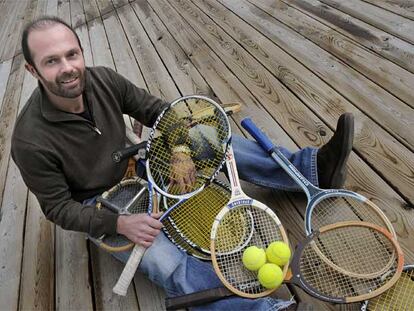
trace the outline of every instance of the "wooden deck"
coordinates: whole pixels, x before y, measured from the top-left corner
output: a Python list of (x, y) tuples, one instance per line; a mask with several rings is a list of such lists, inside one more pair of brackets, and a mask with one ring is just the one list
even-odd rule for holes
[[(138, 274), (127, 297), (121, 298), (111, 294), (111, 289), (123, 267), (107, 254), (88, 244), (82, 234), (64, 231), (45, 220), (35, 198), (26, 188), (10, 155), (10, 139), (17, 114), (37, 83), (25, 70), (20, 47), (20, 35), (23, 25), (41, 15), (57, 15), (75, 27), (83, 44), (87, 64), (111, 67), (151, 93), (169, 100), (192, 93), (204, 94), (223, 102), (243, 102), (242, 112), (234, 116), (234, 132), (240, 132), (239, 121), (249, 115), (268, 132), (273, 140), (294, 150), (308, 145), (321, 146), (331, 137), (338, 116), (345, 111), (354, 112), (356, 120), (354, 149), (349, 162), (349, 177), (345, 187), (362, 193), (380, 206), (393, 223), (409, 264), (414, 262), (414, 2), (410, 0), (204, 0), (17, 0), (0, 0), (0, 287), (0, 310), (130, 310), (162, 310), (164, 293)], [(304, 197), (251, 186), (248, 193), (273, 207), (289, 231), (292, 247), (303, 235)], [(339, 307), (318, 302), (297, 289), (284, 286), (276, 295), (312, 304), (315, 310), (338, 310)]]

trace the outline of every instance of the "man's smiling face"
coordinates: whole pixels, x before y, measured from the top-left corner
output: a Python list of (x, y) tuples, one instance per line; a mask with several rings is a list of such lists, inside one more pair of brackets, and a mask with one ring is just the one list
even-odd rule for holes
[(44, 28), (33, 30), (30, 34), (28, 40), (28, 44), (35, 68), (34, 74), (40, 81), (44, 87), (56, 96), (67, 98), (75, 98), (81, 95), (85, 86), (85, 67), (83, 54), (76, 38), (72, 31), (62, 24), (55, 24)]

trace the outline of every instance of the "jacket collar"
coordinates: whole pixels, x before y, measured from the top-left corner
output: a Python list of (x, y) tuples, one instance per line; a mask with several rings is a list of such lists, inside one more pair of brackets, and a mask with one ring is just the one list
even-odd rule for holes
[[(50, 101), (43, 87), (39, 81), (38, 85), (40, 92), (41, 99), (40, 102), (40, 107), (42, 115), (44, 118), (51, 122), (57, 122), (79, 120), (85, 120), (85, 119), (75, 114), (67, 112), (60, 110), (54, 105)], [(85, 88), (83, 93), (83, 97), (88, 96), (88, 100), (90, 98), (89, 94), (91, 90), (91, 79), (90, 75), (89, 68), (85, 68)], [(88, 103), (91, 105), (91, 102)]]

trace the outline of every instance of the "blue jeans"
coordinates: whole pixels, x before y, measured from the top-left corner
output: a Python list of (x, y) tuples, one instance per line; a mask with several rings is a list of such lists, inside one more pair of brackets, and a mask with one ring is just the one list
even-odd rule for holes
[[(168, 296), (174, 296), (186, 294), (206, 289), (223, 286), (210, 263), (204, 262), (192, 257), (181, 251), (162, 234), (160, 234), (145, 254), (139, 268), (150, 280), (164, 288)], [(301, 190), (295, 183), (257, 143), (238, 136), (233, 136), (233, 146), (236, 160), (241, 179), (263, 186), (290, 191), (296, 191)], [(235, 296), (217, 301), (206, 305), (192, 308), (192, 310), (281, 310), (292, 304), (292, 301), (285, 301), (268, 297), (256, 299), (248, 299)], [(317, 148), (305, 148), (293, 154), (284, 148), (280, 148), (283, 153), (302, 173), (308, 179), (316, 185), (318, 184), (316, 162)], [(112, 253), (112, 255), (122, 262), (126, 262), (131, 252)]]

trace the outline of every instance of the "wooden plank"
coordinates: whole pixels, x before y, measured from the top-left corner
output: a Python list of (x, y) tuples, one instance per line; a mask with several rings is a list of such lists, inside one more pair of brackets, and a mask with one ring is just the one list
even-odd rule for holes
[(404, 18), (378, 7), (362, 1), (354, 0), (343, 1), (339, 0), (322, 0), (320, 1), (340, 10), (352, 16), (370, 24), (402, 39), (414, 44), (414, 32), (411, 30), (414, 29), (414, 21)]
[[(106, 29), (107, 37), (109, 42), (117, 72), (124, 76), (137, 86), (146, 89), (145, 82), (131, 48), (123, 30), (118, 17), (115, 11), (103, 17), (103, 21)], [(139, 122), (124, 114), (125, 123), (127, 127), (127, 134), (128, 138), (131, 143), (137, 143), (140, 141), (140, 137), (133, 131), (134, 124), (139, 124)], [(133, 9), (128, 5), (129, 9)], [(150, 129), (146, 129), (147, 132)]]
[(12, 160), (8, 168), (5, 190), (1, 206), (0, 223), (0, 291), (0, 305), (7, 307), (10, 310), (17, 310), (19, 298), (19, 292), (21, 269), (24, 232), (24, 226), (27, 195), (27, 188), (22, 179), (17, 167)]
[(71, 24), (73, 28), (76, 28), (85, 23), (86, 23), (86, 21), (83, 7), (82, 0), (71, 0), (70, 4), (71, 16)]
[(58, 14), (58, 0), (48, 0), (46, 12), (47, 15), (57, 16)]
[(166, 296), (164, 291), (160, 289), (157, 285), (151, 282), (143, 273), (137, 272), (134, 277), (134, 281), (136, 294), (138, 299), (140, 310), (163, 311), (165, 310), (165, 300)]
[(111, 0), (96, 0), (98, 8), (99, 8), (100, 14), (102, 16), (112, 11), (114, 8), (112, 3)]
[[(355, 129), (354, 148), (375, 168), (382, 171), (384, 178), (394, 185), (414, 204), (414, 197), (412, 193), (414, 180), (406, 171), (414, 171), (414, 159), (411, 151), (395, 141), (393, 137), (354, 106), (344, 97), (326, 84), (321, 79), (284, 51), (276, 46), (268, 39), (248, 25), (242, 23), (239, 18), (214, 1), (205, 1), (199, 6), (207, 14), (236, 41), (237, 41), (293, 92), (311, 109), (321, 116), (329, 124), (330, 128), (335, 128), (338, 117), (345, 111), (352, 112), (355, 116)], [(390, 159), (389, 154), (399, 154), (397, 158)], [(232, 25), (240, 25), (237, 29)]]
[(4, 96), (2, 108), (0, 116), (0, 204), (2, 199), (8, 165), (9, 165), (9, 158), (11, 146), (11, 138), (17, 113), (19, 100), (22, 88), (22, 84), (24, 76), (24, 63), (22, 55), (19, 55), (14, 58), (6, 90)]
[(88, 264), (89, 258), (87, 248), (87, 242), (85, 234), (78, 232), (64, 230), (56, 225), (56, 252), (55, 256), (56, 264), (56, 310), (93, 310), (92, 294), (90, 280)]
[(27, 207), (28, 210), (27, 215), (23, 257), (23, 266), (21, 280), (19, 310), (54, 310), (54, 305), (55, 284), (54, 279), (54, 234), (55, 226), (51, 222), (47, 220), (42, 212), (35, 196), (30, 192)]
[(143, 5), (134, 5), (134, 9), (145, 29), (152, 43), (162, 59), (164, 64), (172, 75), (175, 82), (179, 87), (181, 94), (187, 95), (192, 94), (202, 94), (211, 98), (215, 98), (215, 94), (195, 67), (191, 62), (190, 58), (186, 54), (179, 46), (175, 40), (170, 36), (151, 8)]
[(155, 50), (152, 44), (134, 13), (127, 5), (118, 10), (119, 17), (129, 41), (148, 88), (148, 91), (153, 95), (164, 99), (170, 101), (180, 96), (180, 95), (172, 79)]
[(414, 20), (414, 3), (410, 0), (362, 0), (362, 1), (375, 5), (393, 13), (397, 14), (409, 19)]
[[(8, 1), (10, 2), (7, 2), (2, 12), (3, 17), (0, 21), (1, 32), (0, 33), (0, 42), (2, 42), (7, 43), (11, 34), (11, 29), (12, 29), (15, 22), (14, 16), (17, 14), (17, 8), (19, 4), (18, 3), (13, 1)], [(5, 43), (0, 49), (0, 51), (1, 52), (4, 47)], [(0, 62), (3, 62), (5, 59), (0, 58)], [(3, 54), (1, 53), (0, 52), (0, 57)]]
[[(317, 0), (308, 0), (304, 1), (292, 0), (288, 0), (283, 1), (322, 23), (351, 38), (367, 48), (372, 50), (402, 67), (412, 73), (414, 72), (414, 52), (413, 45), (396, 37), (374, 27), (336, 9), (326, 5)], [(361, 63), (363, 58), (356, 52), (349, 53), (347, 46), (351, 47), (351, 42), (346, 41), (343, 45), (343, 39), (339, 37), (339, 42), (335, 40), (335, 44), (331, 44), (328, 46), (340, 46), (341, 50), (340, 54), (346, 53), (348, 58), (355, 54), (362, 59), (357, 63)], [(378, 76), (377, 74), (367, 74), (370, 78)], [(379, 58), (373, 57), (371, 62), (375, 62)], [(382, 59), (380, 63), (386, 63)], [(321, 29), (316, 31), (322, 32)], [(334, 40), (331, 35), (330, 39)], [(365, 67), (369, 64), (362, 66)]]
[(9, 79), (9, 76), (11, 68), (12, 63), (12, 59), (11, 58), (10, 60), (0, 63), (0, 113), (2, 109), (3, 100), (6, 89), (7, 83)]
[(70, 0), (59, 0), (57, 9), (58, 11), (58, 16), (68, 24), (70, 25), (71, 23), (70, 4)]
[(30, 1), (15, 1), (18, 5), (16, 14), (14, 17), (14, 21), (13, 26), (10, 30), (8, 37), (7, 42), (2, 41), (3, 43), (3, 50), (1, 54), (0, 60), (5, 59), (11, 59), (15, 55), (17, 50), (19, 50), (20, 46), (21, 38), (21, 32), (25, 21), (24, 17), (27, 11), (26, 11), (29, 7)]
[(116, 283), (123, 269), (124, 265), (111, 256), (109, 253), (99, 249), (92, 243), (90, 243), (90, 249), (92, 261), (93, 280), (94, 290), (94, 295), (96, 307), (97, 310), (107, 311), (116, 310), (139, 310), (137, 300), (133, 285), (129, 288), (126, 296), (122, 297), (113, 293), (112, 288)]
[(82, 0), (83, 5), (85, 14), (85, 18), (86, 22), (88, 22), (100, 16), (99, 8), (98, 7), (95, 1), (87, 0)]
[(325, 81), (330, 86), (346, 96), (352, 103), (382, 126), (411, 150), (414, 150), (414, 138), (408, 136), (405, 129), (413, 126), (413, 116), (408, 117), (405, 113), (412, 115), (414, 111), (404, 103), (400, 101), (380, 87), (340, 61), (329, 53), (319, 48), (314, 44), (301, 36), (277, 20), (269, 16), (269, 14), (275, 14), (279, 17), (279, 11), (274, 9), (269, 1), (264, 0), (255, 2), (255, 6), (260, 6), (261, 10), (246, 2), (234, 2), (226, 0), (221, 0), (224, 4), (239, 16), (250, 23), (256, 29), (298, 60)]
[(86, 67), (87, 66), (92, 66), (93, 64), (93, 60), (91, 51), (90, 46), (89, 33), (88, 29), (86, 25), (83, 25), (75, 29), (76, 32), (80, 40), (82, 45), (84, 58)]
[[(199, 48), (203, 53), (207, 50), (203, 45), (200, 39), (190, 40), (183, 39), (188, 33), (192, 33), (190, 25), (195, 28), (211, 47), (218, 56), (216, 62), (206, 65), (208, 72), (224, 67), (222, 61), (226, 62), (227, 67), (233, 70), (237, 76), (252, 92), (266, 109), (284, 128), (300, 146), (317, 145), (320, 141), (328, 138), (331, 132), (315, 116), (300, 105), (289, 104), (288, 107), (284, 106), (287, 101), (278, 88), (273, 98), (268, 94), (277, 83), (272, 81), (271, 86), (267, 86), (268, 80), (264, 80), (259, 64), (248, 66), (249, 58), (229, 40), (224, 32), (219, 30), (214, 24), (208, 22), (208, 27), (202, 27), (198, 24), (207, 20), (193, 7), (188, 8), (183, 4), (173, 3), (178, 6), (177, 12), (183, 15), (177, 17), (176, 13), (166, 4), (160, 4), (155, 1), (150, 1), (151, 5), (166, 25), (174, 37), (184, 49), (191, 48), (192, 61)], [(392, 221), (404, 242), (404, 250), (414, 258), (413, 249), (413, 239), (408, 237), (414, 235), (414, 220), (409, 211), (404, 209), (406, 202), (357, 156), (352, 154), (349, 163), (350, 170), (348, 179), (347, 187), (360, 192), (375, 201), (382, 208)], [(260, 85), (267, 85), (261, 88), (257, 87), (255, 81), (250, 81), (250, 76), (260, 77)], [(321, 127), (328, 136), (319, 137)], [(236, 61), (232, 64), (232, 55), (243, 61)], [(183, 17), (191, 24), (180, 24)], [(217, 45), (214, 40), (224, 40)], [(274, 138), (283, 134), (276, 132)], [(316, 128), (310, 128), (313, 121)], [(295, 129), (293, 124), (298, 124), (299, 128)], [(208, 58), (204, 58), (202, 62), (208, 62)], [(293, 106), (295, 111), (288, 113)], [(301, 135), (301, 131), (305, 131), (305, 135)], [(227, 88), (234, 88), (231, 84)], [(257, 120), (261, 120), (262, 113)], [(243, 72), (239, 69), (244, 67)], [(193, 50), (195, 45), (197, 49)], [(203, 74), (203, 70), (199, 69)]]
[[(21, 11), (16, 19), (17, 21), (15, 26), (13, 30), (13, 43), (8, 44), (8, 50), (3, 52), (8, 53), (8, 57), (13, 57), (12, 56), (22, 52), (21, 49), (21, 38), (23, 27), (28, 23), (32, 21), (37, 18), (47, 14), (48, 6), (48, 0), (37, 0), (33, 1), (28, 0), (30, 1), (26, 1), (26, 5), (24, 8), (21, 8)], [(21, 3), (25, 3), (24, 1), (17, 1)]]
[[(103, 21), (107, 35), (108, 40), (117, 72), (121, 74), (137, 86), (145, 88), (145, 82), (131, 48), (123, 30), (118, 17), (115, 11), (103, 17)], [(129, 5), (124, 10), (132, 10)]]
[[(27, 207), (27, 211), (24, 247), (23, 256), (19, 306), (20, 310), (49, 310), (54, 309), (54, 235), (55, 226), (45, 218), (41, 210), (38, 202), (35, 196), (29, 192)], [(26, 71), (20, 100), (19, 113), (37, 85), (37, 80), (32, 77), (31, 74)]]
[(113, 6), (116, 8), (118, 8), (129, 3), (129, 1), (127, 0), (112, 0)]
[(89, 34), (94, 66), (104, 66), (109, 67), (115, 70), (109, 45), (106, 36), (104, 27), (102, 23), (101, 19), (96, 19), (89, 22), (88, 25)]

